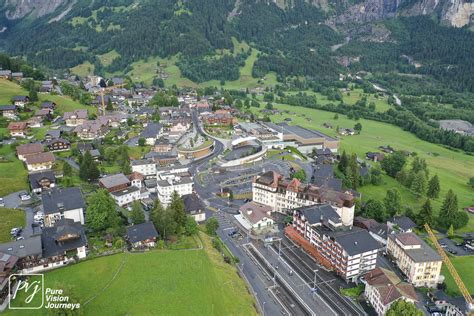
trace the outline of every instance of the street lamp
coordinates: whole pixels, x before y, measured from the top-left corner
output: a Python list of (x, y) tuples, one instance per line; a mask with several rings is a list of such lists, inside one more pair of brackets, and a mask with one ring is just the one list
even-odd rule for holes
[(262, 312), (263, 316), (265, 316), (265, 307), (266, 301), (264, 301), (263, 304), (262, 308)]

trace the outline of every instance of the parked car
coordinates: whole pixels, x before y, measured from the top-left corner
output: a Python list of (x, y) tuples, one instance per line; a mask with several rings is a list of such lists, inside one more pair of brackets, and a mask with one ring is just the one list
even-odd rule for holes
[(20, 197), (21, 201), (27, 201), (31, 199), (31, 196), (26, 192), (20, 192), (19, 195), (19, 199)]
[(4, 207), (5, 205), (3, 198), (0, 198), (0, 207)]
[(20, 235), (22, 231), (22, 228), (20, 227), (15, 228), (11, 229), (11, 235), (14, 237), (16, 237)]
[(24, 240), (24, 237), (22, 236), (18, 236), (16, 239), (17, 241), (22, 240)]

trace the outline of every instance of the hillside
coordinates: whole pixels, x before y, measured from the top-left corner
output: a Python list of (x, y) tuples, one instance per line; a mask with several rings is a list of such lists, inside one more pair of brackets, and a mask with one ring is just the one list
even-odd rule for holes
[[(435, 78), (441, 90), (474, 91), (474, 62), (471, 57), (474, 51), (474, 33), (467, 28), (474, 9), (462, 0), (450, 1), (403, 1), (381, 0), (351, 1), (318, 0), (306, 1), (275, 1), (237, 0), (181, 1), (174, 0), (144, 1), (124, 0), (78, 1), (58, 0), (49, 2), (8, 0), (2, 8), (0, 26), (3, 30), (0, 40), (0, 47), (11, 54), (24, 56), (33, 64), (55, 70), (69, 69), (80, 75), (93, 74), (129, 74), (133, 72), (133, 63), (146, 62), (149, 58), (173, 60), (166, 65), (173, 68), (174, 73), (164, 73), (165, 77), (174, 75), (179, 68), (180, 76), (198, 85), (241, 80), (241, 73), (252, 57), (251, 76), (257, 81), (273, 71), (281, 82), (290, 77), (303, 76), (316, 80), (336, 80), (339, 73), (366, 71), (377, 73), (394, 72)], [(145, 81), (149, 82), (160, 76), (159, 69), (155, 69)], [(460, 29), (443, 26), (467, 26)], [(239, 46), (243, 41), (250, 45)]]

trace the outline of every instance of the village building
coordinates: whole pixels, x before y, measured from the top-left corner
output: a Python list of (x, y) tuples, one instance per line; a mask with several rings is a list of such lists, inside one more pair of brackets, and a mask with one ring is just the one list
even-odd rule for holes
[(409, 217), (405, 216), (394, 216), (387, 221), (387, 224), (389, 231), (394, 232), (408, 233), (413, 231), (413, 229), (417, 227), (416, 223), (413, 222)]
[(194, 186), (193, 178), (187, 173), (181, 174), (167, 173), (163, 173), (158, 175), (157, 180), (157, 185), (156, 190), (158, 198), (162, 204), (166, 207), (171, 201), (173, 193), (176, 192), (181, 196), (193, 193), (193, 184)]
[(380, 267), (377, 267), (363, 276), (363, 283), (365, 284), (364, 297), (368, 300), (379, 316), (383, 316), (390, 308), (392, 304), (399, 300), (404, 300), (408, 302), (414, 303), (418, 301), (415, 289), (410, 283), (402, 282), (394, 272)]
[(52, 169), (53, 166), (55, 161), (55, 155), (50, 152), (41, 152), (43, 153), (39, 153), (31, 155), (27, 155), (25, 158), (25, 163), (27, 168), (29, 172), (33, 172)]
[(13, 104), (18, 107), (23, 108), (29, 103), (29, 97), (27, 96), (14, 96), (12, 99)]
[(269, 206), (260, 204), (251, 201), (239, 207), (239, 214), (234, 216), (242, 227), (246, 230), (251, 232), (254, 234), (259, 235), (268, 233), (274, 229), (275, 223), (271, 215), (273, 209)]
[(365, 230), (357, 227), (345, 226), (341, 217), (331, 205), (325, 204), (296, 208), (293, 212), (293, 225), (286, 228), (287, 235), (312, 255), (323, 265), (327, 268), (333, 270), (340, 276), (347, 281), (355, 282), (359, 276), (376, 268), (378, 251), (382, 246)]
[(310, 184), (303, 184), (297, 179), (286, 179), (281, 175), (273, 171), (268, 171), (258, 176), (253, 180), (252, 187), (253, 200), (258, 203), (272, 207), (273, 211), (284, 213), (296, 208), (306, 206), (326, 203), (330, 205), (334, 208), (341, 218), (342, 222), (345, 226), (352, 226), (354, 217), (354, 208), (355, 198), (351, 192), (341, 192), (332, 190), (325, 187), (320, 187)]
[(158, 138), (162, 136), (163, 130), (163, 128), (161, 124), (157, 123), (148, 123), (148, 124), (144, 129), (140, 135), (140, 139), (141, 138), (145, 139), (145, 143), (148, 145), (153, 146)]
[(12, 74), (11, 70), (0, 70), (0, 78), (7, 79), (11, 79), (11, 74)]
[(46, 191), (55, 187), (56, 183), (56, 178), (53, 171), (41, 171), (43, 172), (31, 173), (28, 176), (29, 182), (32, 192), (39, 194), (44, 191)]
[(402, 272), (406, 275), (408, 282), (412, 283), (416, 288), (421, 286), (434, 288), (438, 284), (442, 263), (442, 259), (440, 255), (423, 241), (423, 240), (414, 233), (408, 232), (407, 233), (391, 234), (388, 236), (387, 249), (387, 254), (396, 261), (394, 262)]
[(69, 141), (61, 138), (55, 138), (57, 139), (52, 139), (48, 141), (45, 143), (49, 150), (50, 151), (54, 152), (55, 151), (66, 151), (70, 149), (71, 145)]
[(137, 172), (143, 175), (147, 178), (151, 177), (156, 178), (157, 170), (156, 165), (155, 161), (154, 163), (151, 159), (144, 159), (142, 160), (132, 160), (131, 163), (131, 167), (133, 172)]
[(159, 235), (155, 227), (152, 222), (146, 222), (144, 223), (135, 225), (127, 227), (127, 239), (131, 246), (131, 247), (136, 249), (151, 248), (156, 246), (156, 241)]
[(77, 135), (77, 136), (83, 140), (92, 140), (104, 137), (107, 133), (108, 129), (107, 125), (103, 125), (99, 120), (87, 120), (80, 124), (75, 127), (74, 131)]
[(38, 154), (44, 152), (44, 148), (42, 144), (38, 143), (30, 143), (26, 144), (22, 144), (17, 146), (16, 149), (17, 155), (20, 161), (26, 161), (26, 157), (30, 155), (33, 155)]
[(87, 110), (76, 110), (72, 112), (65, 112), (63, 116), (64, 121), (66, 122), (66, 126), (75, 127), (81, 125), (87, 120), (88, 116)]
[(191, 193), (193, 194), (186, 194), (182, 196), (183, 202), (184, 202), (185, 210), (187, 214), (193, 217), (196, 222), (202, 222), (206, 220), (206, 216), (205, 209), (203, 204), (199, 198), (195, 193)]
[(28, 125), (27, 122), (10, 122), (8, 126), (8, 129), (11, 137), (18, 138), (25, 138), (28, 129)]
[(0, 112), (2, 115), (4, 117), (11, 120), (16, 119), (17, 117), (18, 110), (16, 105), (4, 105), (0, 106)]
[(43, 257), (50, 260), (65, 262), (71, 261), (76, 257), (83, 260), (86, 256), (87, 239), (84, 228), (80, 223), (73, 220), (74, 219), (63, 218), (50, 227), (44, 227), (42, 230), (41, 239), (43, 250)]
[(83, 225), (85, 222), (84, 212), (85, 214), (85, 202), (80, 188), (75, 187), (67, 188), (58, 188), (56, 187), (52, 189), (42, 193), (41, 197), (42, 201), (43, 209), (45, 216), (44, 223), (45, 227), (52, 227), (57, 222), (62, 219), (70, 219)]

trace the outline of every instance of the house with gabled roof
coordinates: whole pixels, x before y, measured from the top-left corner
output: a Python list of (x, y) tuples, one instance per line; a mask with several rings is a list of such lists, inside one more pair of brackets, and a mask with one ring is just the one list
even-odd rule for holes
[(12, 99), (13, 104), (21, 108), (24, 108), (26, 104), (30, 103), (29, 102), (29, 97), (27, 96), (14, 96)]
[(22, 144), (17, 146), (16, 149), (17, 155), (20, 161), (26, 161), (26, 157), (30, 155), (35, 155), (44, 152), (44, 148), (42, 144), (38, 143), (30, 143), (26, 144)]
[(63, 116), (64, 121), (66, 122), (66, 126), (70, 126), (74, 127), (82, 124), (87, 120), (88, 116), (87, 110), (82, 109), (80, 110), (76, 110), (72, 112), (65, 112)]
[(26, 166), (29, 172), (33, 172), (52, 169), (53, 165), (55, 161), (55, 157), (53, 153), (49, 152), (43, 152), (38, 154), (30, 155), (26, 156), (25, 161)]
[(365, 284), (364, 297), (371, 303), (372, 307), (376, 310), (377, 314), (381, 316), (386, 314), (392, 304), (399, 300), (404, 300), (408, 302), (414, 303), (418, 301), (415, 289), (411, 284), (401, 281), (397, 275), (392, 271), (379, 267), (377, 267), (363, 276), (363, 283)]
[(26, 137), (27, 129), (28, 131), (28, 126), (27, 122), (22, 121), (20, 122), (10, 122), (8, 126), (8, 129), (11, 137), (18, 138), (22, 138)]
[(185, 208), (186, 213), (194, 218), (196, 222), (201, 222), (205, 221), (206, 217), (205, 209), (203, 204), (199, 198), (195, 193), (191, 193), (193, 194), (187, 194), (182, 196), (183, 201)]
[(18, 111), (16, 105), (1, 105), (0, 108), (0, 112), (2, 115), (4, 117), (8, 119), (16, 119)]
[(160, 237), (155, 227), (152, 222), (146, 222), (144, 223), (135, 225), (127, 227), (127, 232), (126, 236), (127, 240), (133, 248), (138, 249), (146, 248), (155, 247), (157, 238)]

